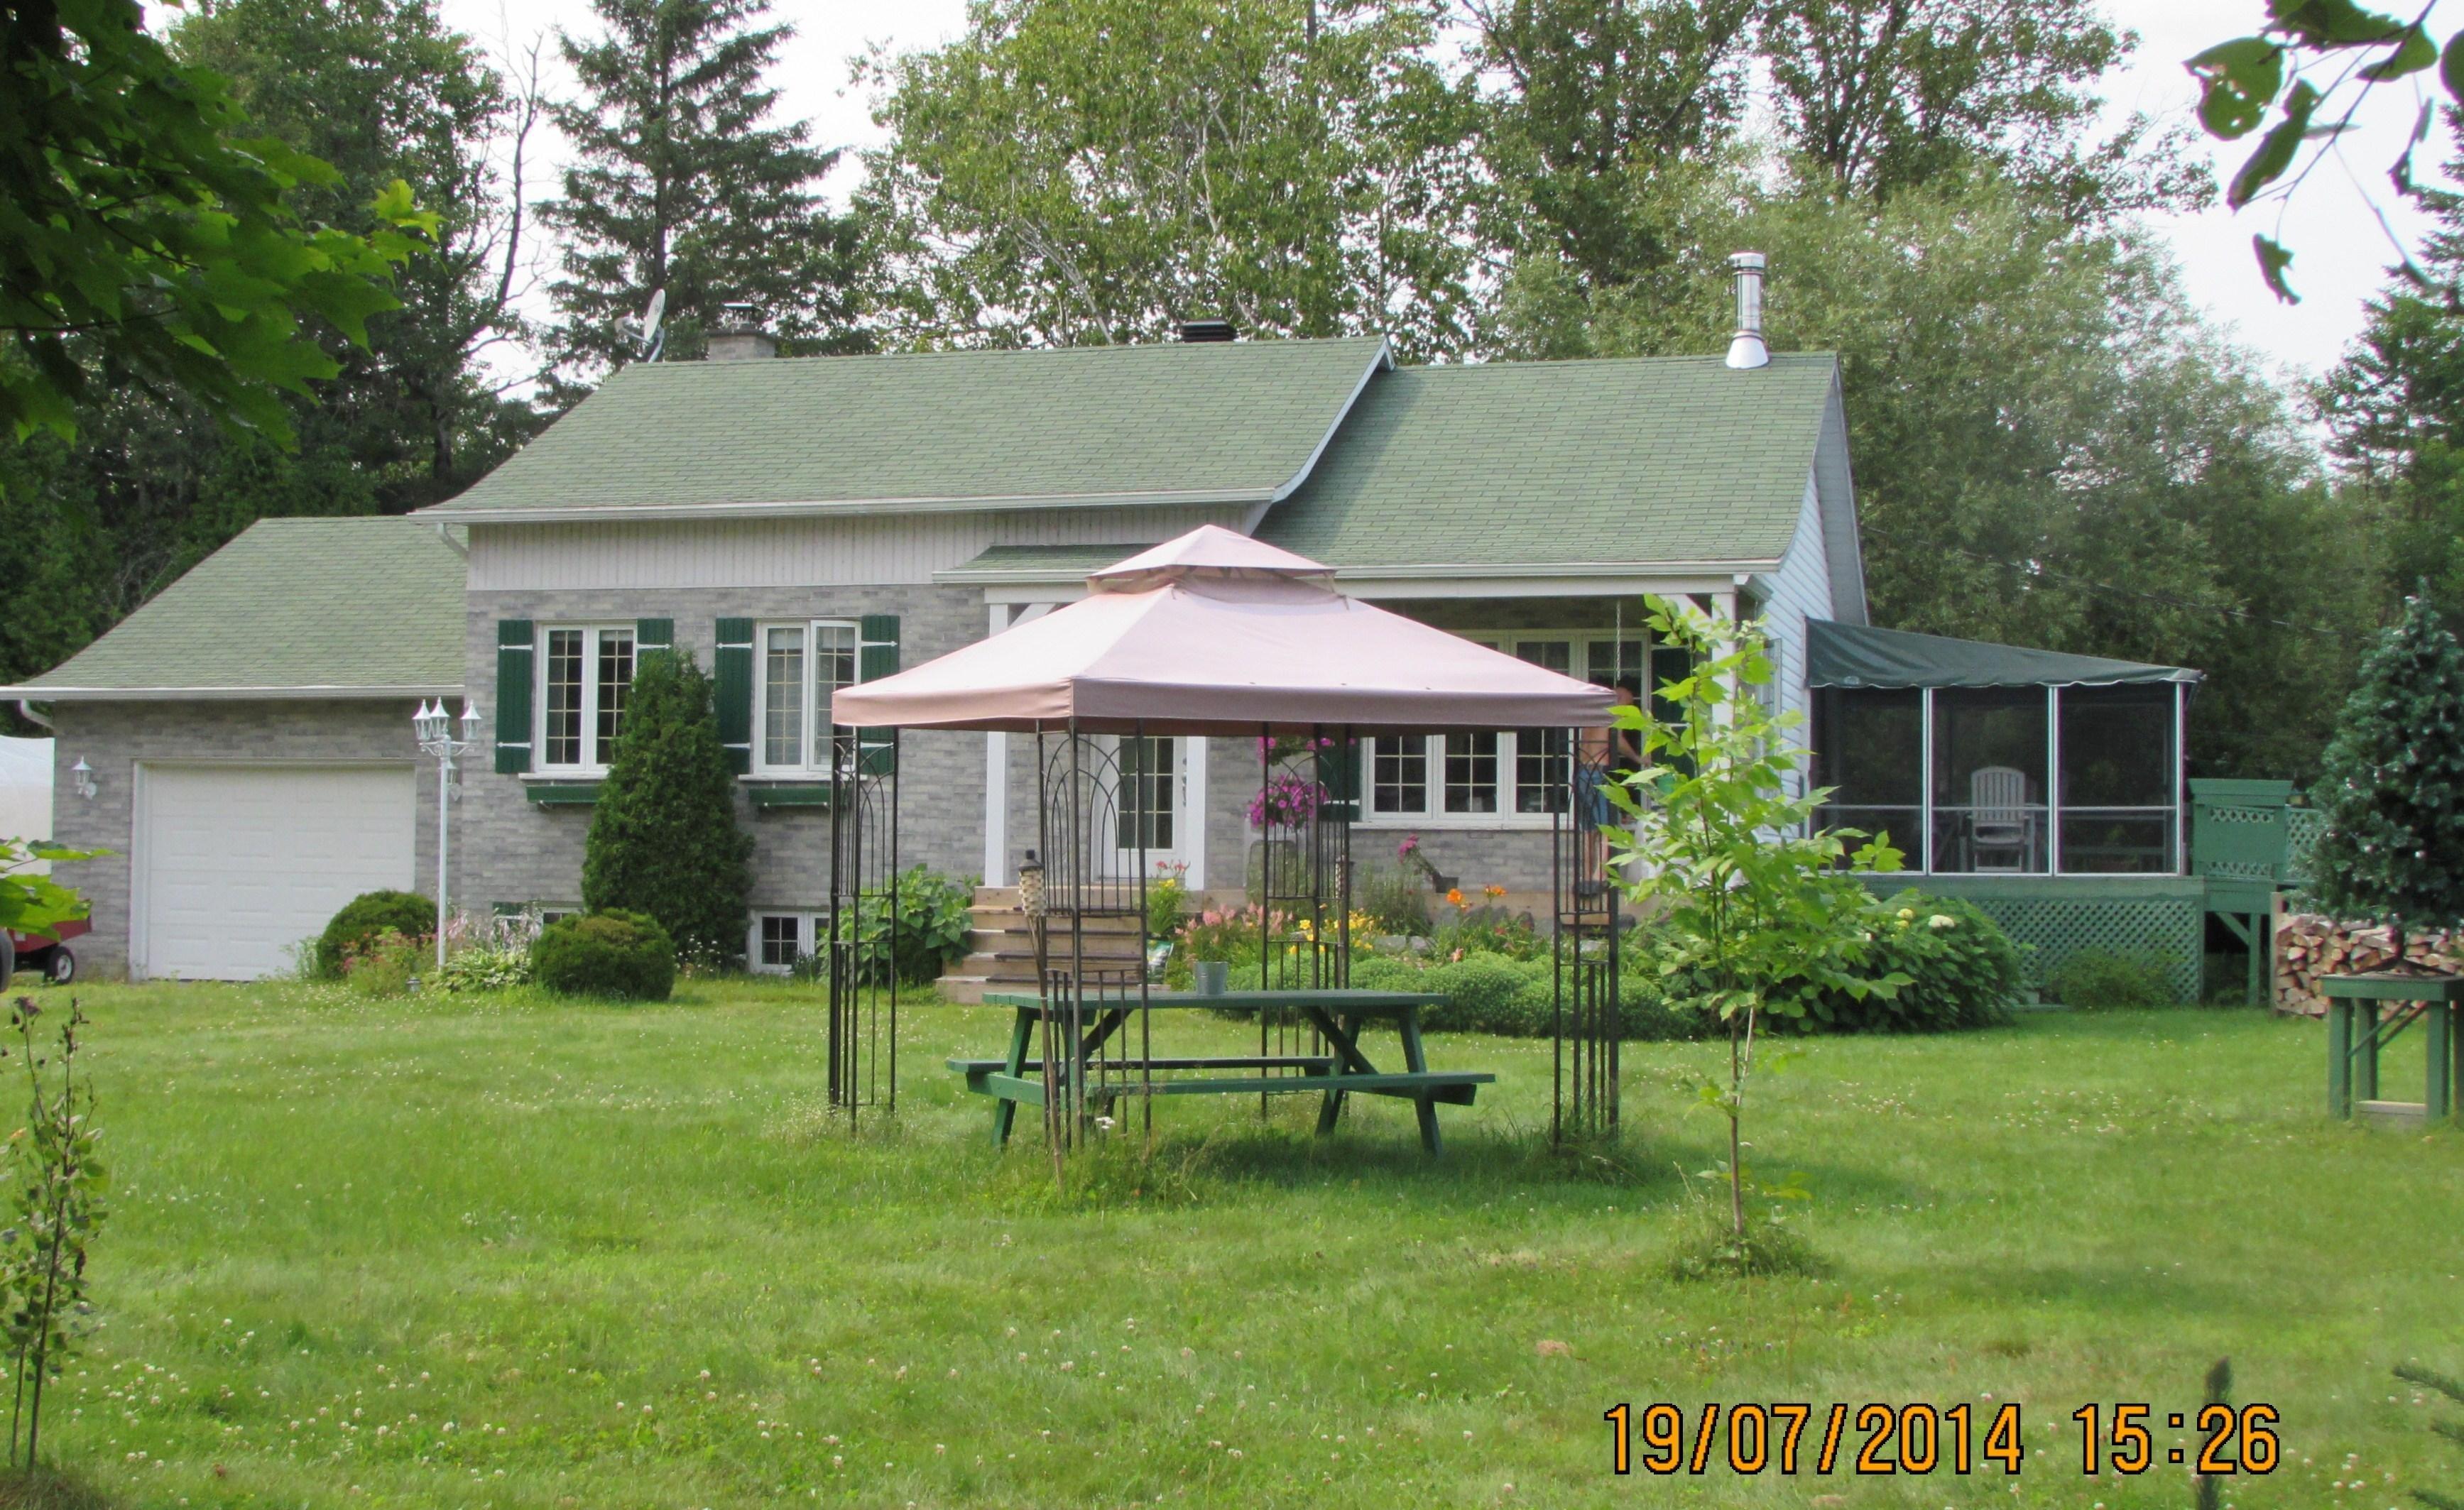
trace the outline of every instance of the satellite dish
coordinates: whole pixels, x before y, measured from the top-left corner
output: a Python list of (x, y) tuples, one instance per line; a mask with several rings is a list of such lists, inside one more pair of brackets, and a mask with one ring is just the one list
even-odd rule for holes
[(649, 299), (643, 324), (642, 339), (650, 351), (656, 352), (667, 297), (664, 288), (653, 292)]

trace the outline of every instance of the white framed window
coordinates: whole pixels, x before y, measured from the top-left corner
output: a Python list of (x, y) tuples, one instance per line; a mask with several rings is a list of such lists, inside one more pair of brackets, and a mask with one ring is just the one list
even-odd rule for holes
[(859, 627), (855, 621), (817, 620), (757, 624), (755, 631), (756, 655), (753, 769), (756, 775), (825, 777), (830, 773), (830, 706), (836, 689), (854, 684), (860, 676)]
[(757, 910), (752, 918), (746, 955), (749, 969), (756, 973), (783, 974), (791, 973), (799, 961), (818, 952), (827, 925), (826, 912)]
[[(1562, 800), (1568, 731), (1553, 730), (1475, 731), (1365, 740), (1370, 802), (1362, 820), (1368, 823), (1431, 822), (1448, 826), (1530, 826), (1543, 823)], [(1466, 636), (1531, 663), (1606, 687), (1622, 687), (1639, 701), (1649, 678), (1649, 646), (1642, 633), (1597, 630), (1529, 630), (1513, 634)]]
[(627, 625), (550, 625), (540, 630), (535, 705), (539, 710), (534, 737), (538, 770), (563, 773), (604, 774), (622, 724), (635, 662), (635, 627)]

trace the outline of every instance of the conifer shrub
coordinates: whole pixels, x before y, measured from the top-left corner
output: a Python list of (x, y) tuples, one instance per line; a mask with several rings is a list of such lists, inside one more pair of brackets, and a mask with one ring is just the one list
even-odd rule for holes
[(2314, 852), (2312, 892), (2322, 910), (2342, 919), (2386, 923), (2399, 933), (2448, 929), (2464, 922), (2464, 652), (2422, 594), (2408, 598), (2403, 617), (2365, 657), (2324, 755), (2313, 800), (2327, 821)]
[(735, 778), (718, 733), (711, 679), (683, 652), (662, 649), (640, 657), (607, 774), (602, 782), (585, 843), (582, 884), (583, 906), (596, 914), (617, 909), (643, 913), (657, 922), (678, 954), (698, 961), (739, 961), (745, 952), (753, 841), (737, 821)]

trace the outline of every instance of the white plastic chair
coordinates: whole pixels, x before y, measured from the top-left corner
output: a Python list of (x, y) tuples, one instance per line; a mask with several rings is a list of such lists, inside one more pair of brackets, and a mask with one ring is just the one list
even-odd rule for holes
[[(1976, 769), (1971, 776), (1970, 804), (1971, 864), (1978, 873), (2019, 873), (2027, 869), (2033, 818), (2027, 807), (2027, 777), (2019, 769), (1990, 765)], [(1987, 851), (2008, 853), (2012, 858), (2008, 864), (1986, 865), (1980, 857)]]

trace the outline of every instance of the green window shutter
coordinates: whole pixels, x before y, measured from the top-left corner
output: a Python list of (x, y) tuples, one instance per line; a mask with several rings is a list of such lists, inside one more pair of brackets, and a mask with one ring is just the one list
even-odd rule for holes
[[(896, 615), (863, 615), (858, 622), (858, 677), (861, 682), (874, 681), (896, 674), (900, 668), (900, 621)], [(895, 772), (897, 752), (895, 732), (888, 729), (862, 730), (858, 736), (858, 765), (863, 774), (877, 775)]]
[(662, 618), (645, 618), (636, 621), (636, 655), (650, 650), (671, 648), (674, 642), (673, 620)]
[(1346, 821), (1357, 821), (1360, 816), (1360, 768), (1362, 746), (1358, 740), (1339, 739), (1334, 748), (1319, 750), (1316, 758), (1317, 780), (1326, 794), (1328, 816)]
[(495, 771), (500, 774), (522, 774), (532, 770), (534, 661), (536, 634), (532, 620), (498, 620), (497, 629)]
[(727, 752), (731, 770), (739, 775), (748, 773), (751, 767), (754, 658), (754, 621), (748, 618), (723, 618), (716, 620), (714, 671), (716, 720), (721, 741)]

